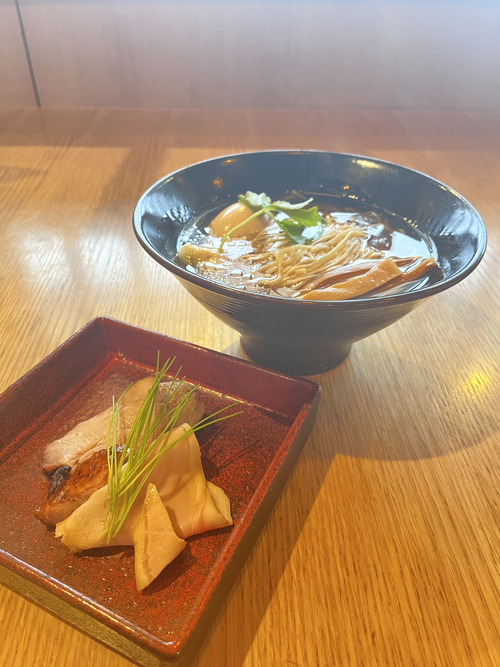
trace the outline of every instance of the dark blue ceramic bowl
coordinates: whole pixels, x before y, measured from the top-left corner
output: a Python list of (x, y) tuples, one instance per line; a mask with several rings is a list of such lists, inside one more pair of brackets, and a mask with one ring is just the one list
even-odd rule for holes
[[(251, 359), (263, 365), (292, 374), (315, 374), (333, 368), (345, 358), (354, 342), (370, 335), (393, 323), (412, 310), (424, 299), (450, 288), (470, 274), (480, 261), (486, 249), (486, 231), (480, 216), (466, 200), (447, 186), (419, 172), (394, 164), (375, 159), (345, 154), (314, 151), (281, 150), (230, 155), (197, 163), (166, 176), (146, 191), (138, 201), (133, 218), (134, 229), (139, 242), (154, 259), (174, 274), (189, 292), (212, 313), (240, 333), (242, 346)], [(283, 199), (287, 192), (296, 190), (305, 196), (316, 194), (331, 197), (339, 206), (365, 210), (374, 209), (388, 213), (391, 225), (408, 225), (426, 240), (442, 270), (441, 274), (405, 292), (343, 301), (308, 301), (247, 293), (216, 283), (188, 271), (176, 258), (179, 247), (179, 233), (189, 224), (234, 202), (239, 194), (247, 191), (265, 192), (273, 199)]]

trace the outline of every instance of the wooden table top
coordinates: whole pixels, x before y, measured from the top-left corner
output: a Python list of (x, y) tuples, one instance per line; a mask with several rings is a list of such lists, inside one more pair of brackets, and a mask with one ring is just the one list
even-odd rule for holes
[[(164, 174), (193, 162), (230, 152), (278, 148), (313, 148), (363, 154), (405, 164), (445, 182), (470, 200), (485, 220), (490, 246), (481, 264), (465, 281), (429, 301), (394, 325), (354, 345), (348, 359), (338, 368), (313, 378), (324, 388), (317, 422), (288, 483), (194, 662), (198, 667), (284, 665), (419, 665), (500, 665), (499, 481), (500, 237), (500, 112), (462, 111), (68, 111), (17, 110), (0, 112), (0, 393), (92, 318), (102, 314), (241, 357), (237, 334), (208, 313), (141, 249), (132, 232), (131, 213), (140, 194)], [(7, 589), (0, 586), (0, 665), (46, 667), (63, 662), (74, 667), (124, 667), (131, 662)]]

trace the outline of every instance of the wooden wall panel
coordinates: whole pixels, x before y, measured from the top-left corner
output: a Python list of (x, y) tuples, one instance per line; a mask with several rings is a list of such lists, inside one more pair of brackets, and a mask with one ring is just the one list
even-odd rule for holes
[(382, 0), (96, 0), (19, 0), (42, 105), (47, 107), (254, 108), (380, 107), (414, 108), (465, 107), (500, 108), (500, 3), (495, 0), (401, 0), (397, 2)]
[(0, 0), (0, 107), (25, 107), (36, 106), (36, 101), (31, 80), (16, 7), (15, 0)]

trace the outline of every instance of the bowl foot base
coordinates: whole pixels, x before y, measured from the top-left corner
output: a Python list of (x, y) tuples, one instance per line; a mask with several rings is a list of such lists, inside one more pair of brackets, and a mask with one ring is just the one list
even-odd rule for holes
[(285, 342), (279, 345), (271, 343), (267, 340), (259, 339), (242, 335), (240, 339), (241, 346), (250, 359), (260, 365), (291, 375), (315, 375), (333, 369), (345, 360), (351, 348), (351, 343), (332, 346), (325, 349), (319, 344), (314, 350), (309, 343), (306, 350), (300, 343), (296, 345)]

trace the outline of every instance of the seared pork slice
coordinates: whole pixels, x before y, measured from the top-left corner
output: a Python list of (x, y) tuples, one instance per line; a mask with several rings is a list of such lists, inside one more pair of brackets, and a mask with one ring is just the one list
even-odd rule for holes
[[(182, 401), (193, 386), (193, 385), (184, 382), (181, 387), (173, 394), (172, 389), (177, 383), (173, 381), (169, 382), (160, 383), (157, 399), (157, 404), (168, 401), (168, 410), (172, 410)], [(193, 393), (182, 409), (176, 421), (177, 424), (182, 424), (186, 422), (190, 424), (195, 424), (201, 420), (205, 411), (205, 407), (202, 401)], [(102, 442), (83, 454), (78, 461), (80, 463), (84, 462), (87, 458), (92, 456), (103, 447)], [(158, 428), (161, 429), (162, 425)]]
[[(159, 398), (162, 402), (167, 402), (169, 410), (175, 408), (180, 402), (184, 400), (187, 394), (193, 389), (194, 385), (186, 381), (180, 382), (175, 380), (160, 383), (158, 392)], [(202, 418), (205, 411), (205, 406), (194, 391), (181, 411), (175, 424), (179, 425), (186, 423), (193, 425), (197, 424)]]
[[(112, 406), (89, 419), (79, 423), (67, 434), (47, 445), (44, 451), (42, 464), (44, 472), (49, 474), (54, 470), (63, 466), (73, 467), (78, 461), (82, 461), (88, 456), (92, 456), (94, 452), (107, 446), (108, 431), (112, 414)], [(118, 413), (117, 436), (118, 441), (125, 442), (135, 418), (146, 396), (154, 381), (154, 377), (150, 376), (135, 382), (124, 395), (120, 403)], [(178, 390), (173, 391), (180, 383), (176, 381), (160, 382), (157, 400), (163, 402), (168, 401), (168, 410), (173, 409), (182, 401), (193, 386), (189, 383), (183, 382)], [(196, 424), (203, 416), (205, 407), (198, 397), (193, 393), (181, 412), (177, 420), (177, 424), (187, 423)]]
[[(102, 448), (93, 451), (91, 455), (86, 457), (71, 469), (66, 466), (57, 470), (52, 477), (46, 501), (36, 510), (35, 514), (45, 525), (52, 526), (68, 517), (75, 509), (81, 505), (98, 489), (107, 485), (108, 473), (107, 448)], [(117, 447), (118, 454), (123, 450), (123, 444)]]
[[(56, 443), (60, 453), (60, 444), (64, 443), (66, 457), (56, 456), (62, 460), (73, 462), (73, 468), (68, 462), (49, 472), (52, 476), (47, 499), (36, 511), (36, 515), (44, 524), (52, 526), (68, 517), (73, 511), (87, 500), (99, 488), (107, 485), (108, 468), (107, 463), (107, 438), (112, 409), (103, 412), (91, 419), (83, 422), (65, 437), (51, 444), (54, 452)], [(119, 412), (118, 437), (125, 441), (142, 401), (151, 385), (151, 378), (145, 378), (132, 386), (124, 397), (122, 408)], [(184, 399), (193, 386), (173, 381), (161, 383), (157, 402), (168, 402), (168, 410), (174, 409)], [(203, 404), (193, 393), (181, 411), (177, 423), (183, 423), (186, 417), (193, 419), (195, 424), (202, 418), (205, 408)], [(90, 449), (85, 449), (91, 441), (90, 434), (97, 437), (97, 443)], [(83, 439), (82, 446), (77, 449), (75, 439), (78, 433)]]
[[(64, 436), (48, 444), (44, 450), (42, 464), (44, 472), (49, 473), (57, 468), (65, 465), (73, 467), (82, 456), (90, 450), (107, 447), (108, 431), (112, 414), (112, 406), (89, 419), (81, 422)], [(137, 413), (154, 381), (154, 377), (150, 376), (136, 382), (128, 389), (119, 405), (118, 414), (117, 435), (118, 441), (124, 442), (132, 425)]]
[[(153, 483), (156, 487), (177, 534), (181, 538), (214, 529), (232, 525), (229, 500), (223, 490), (206, 480), (203, 470), (199, 445), (194, 433), (189, 433), (190, 427), (187, 423), (173, 430), (169, 437), (170, 442), (176, 442), (148, 477), (147, 483)], [(88, 500), (79, 507), (68, 517), (56, 525), (56, 534), (68, 548), (76, 552), (109, 545), (131, 545), (146, 493), (146, 484), (141, 490), (130, 511), (124, 524), (116, 536), (108, 542), (106, 536), (106, 526), (108, 514), (108, 496), (107, 487), (103, 487), (92, 494)]]

